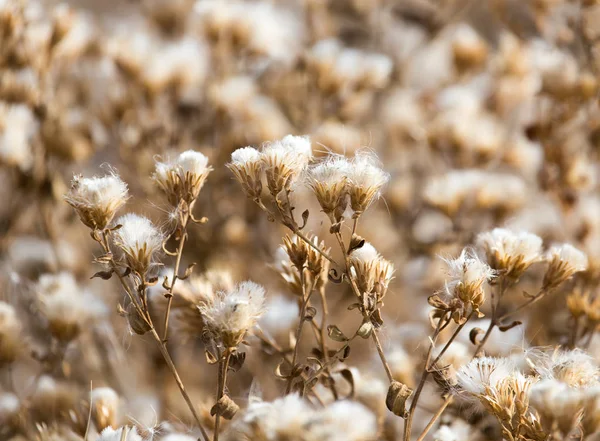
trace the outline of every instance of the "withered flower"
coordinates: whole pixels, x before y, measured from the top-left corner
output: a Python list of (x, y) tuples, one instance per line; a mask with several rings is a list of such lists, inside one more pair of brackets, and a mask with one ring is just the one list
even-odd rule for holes
[(80, 175), (74, 176), (72, 181), (70, 190), (64, 197), (66, 201), (75, 209), (83, 223), (91, 229), (105, 230), (112, 221), (116, 213), (126, 202), (129, 196), (127, 184), (123, 182), (119, 176), (114, 172), (105, 176), (101, 177), (84, 178)]
[(121, 216), (116, 223), (122, 227), (115, 231), (113, 241), (123, 251), (126, 262), (130, 269), (142, 276), (146, 274), (151, 267), (156, 263), (155, 258), (157, 253), (161, 250), (163, 242), (165, 238), (163, 233), (156, 227), (146, 217), (131, 213)]
[(160, 162), (156, 163), (153, 179), (157, 184), (165, 193), (170, 204), (175, 207), (183, 200), (189, 207), (194, 202), (203, 186), (208, 175), (213, 170), (208, 164), (208, 158), (201, 153), (193, 150), (189, 150), (180, 154), (174, 161)]

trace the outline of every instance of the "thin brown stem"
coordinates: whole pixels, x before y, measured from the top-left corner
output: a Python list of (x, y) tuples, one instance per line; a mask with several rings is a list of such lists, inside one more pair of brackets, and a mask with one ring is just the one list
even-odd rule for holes
[(429, 371), (428, 367), (430, 362), (432, 352), (436, 341), (442, 328), (450, 322), (448, 318), (444, 324), (443, 324), (445, 317), (441, 317), (438, 321), (436, 328), (431, 338), (425, 361), (424, 368), (415, 393), (411, 402), (407, 418), (405, 418), (403, 440), (409, 440), (412, 427), (412, 422), (416, 408), (418, 404), (418, 399), (425, 384)]
[[(217, 403), (223, 396), (225, 391), (227, 379), (227, 375), (231, 354), (231, 350), (227, 348), (219, 363), (218, 385), (217, 396)], [(220, 412), (218, 409), (215, 414), (215, 425), (213, 437), (213, 441), (218, 441), (220, 424)]]
[(393, 377), (391, 369), (383, 351), (382, 346), (379, 339), (378, 333), (378, 329), (373, 329), (371, 336), (373, 340), (380, 358), (388, 379), (390, 383), (393, 381)]
[[(342, 251), (344, 256), (345, 268), (345, 273), (349, 281), (353, 291), (358, 300), (361, 298), (360, 290), (351, 274), (350, 267), (349, 253), (344, 243), (343, 238), (340, 232), (336, 232), (335, 236)], [(376, 347), (379, 356), (389, 381), (393, 381), (393, 377), (378, 336), (378, 331), (374, 325), (371, 335)], [(372, 321), (366, 311), (362, 311), (364, 319), (370, 322)]]
[(186, 212), (183, 218), (181, 226), (181, 232), (174, 269), (173, 268), (172, 280), (167, 293), (167, 304), (165, 312), (164, 321), (163, 342), (168, 342), (168, 331), (170, 312), (174, 294), (173, 292), (175, 284), (178, 278), (180, 264), (187, 235), (187, 226), (189, 219), (189, 212)]
[[(149, 327), (149, 331), (156, 342), (160, 352), (175, 380), (182, 396), (186, 402), (201, 432), (204, 441), (209, 441), (208, 436), (202, 424), (194, 406), (183, 384), (167, 348), (156, 331), (149, 313), (147, 309), (143, 309), (143, 305), (140, 305), (136, 297), (120, 272), (116, 262), (111, 258), (109, 263), (113, 272), (117, 275), (120, 282), (140, 317), (146, 322)], [(108, 233), (106, 230), (102, 232), (102, 238), (100, 242), (106, 254), (112, 254), (108, 239)]]
[(438, 325), (431, 341), (425, 365), (425, 369), (422, 374), (419, 384), (412, 400), (408, 416), (405, 421), (404, 432), (404, 440), (409, 441), (412, 428), (412, 423), (420, 395), (423, 389), (428, 376), (432, 372), (432, 368), (436, 365), (447, 350), (454, 341), (469, 320), (470, 320), (474, 313), (474, 311), (469, 314), (466, 320), (457, 327), (448, 341), (436, 357), (433, 362), (430, 362), (430, 358), (433, 350), (433, 347), (442, 327), (440, 324), (442, 320), (438, 321)]
[(451, 403), (453, 399), (452, 395), (449, 395), (445, 400), (438, 410), (434, 414), (421, 434), (417, 439), (417, 441), (423, 441), (424, 439), (435, 423), (443, 413), (445, 410)]
[(168, 368), (172, 374), (180, 391), (181, 394), (186, 402), (201, 432), (204, 441), (209, 441), (209, 438), (202, 424), (195, 408), (184, 386), (167, 348), (153, 326), (149, 331), (157, 344), (160, 351), (166, 363)]
[(302, 331), (305, 320), (306, 311), (309, 300), (312, 293), (312, 289), (307, 294), (306, 289), (306, 279), (304, 269), (300, 268), (301, 281), (302, 291), (302, 296), (303, 298), (300, 313), (300, 319), (297, 328), (296, 332), (294, 350), (292, 360), (292, 375), (289, 377), (286, 388), (286, 394), (290, 394), (293, 378), (293, 372), (295, 368), (297, 360), (299, 348), (300, 340), (302, 335)]
[[(329, 350), (326, 341), (327, 341), (326, 334), (326, 329), (329, 311), (326, 296), (324, 283), (319, 288), (319, 294), (321, 299), (322, 307), (322, 317), (320, 327), (320, 337), (321, 349), (323, 356), (324, 361), (327, 366), (329, 363)], [(339, 399), (337, 390), (335, 386), (335, 383), (332, 379), (331, 384), (331, 390), (335, 400)], [(331, 377), (331, 372), (328, 366), (326, 373)]]
[[(291, 231), (299, 237), (322, 256), (336, 266), (340, 267), (335, 260), (327, 253), (321, 249), (308, 238), (298, 227), (292, 226), (282, 223), (282, 225), (286, 226)], [(255, 201), (260, 208), (266, 213), (269, 218), (275, 219), (275, 215), (264, 205), (262, 201), (258, 200), (259, 201)]]
[(549, 291), (542, 288), (536, 295), (532, 297), (528, 300), (512, 311), (503, 315), (503, 316), (499, 317), (497, 321), (501, 322), (517, 313), (521, 311), (528, 306), (533, 304), (537, 302), (545, 296)]
[(508, 287), (508, 284), (504, 278), (503, 278), (498, 286), (497, 295), (495, 295), (496, 290), (492, 290), (492, 300), (491, 298), (492, 315), (490, 323), (483, 338), (479, 343), (475, 351), (474, 356), (477, 357), (481, 355), (484, 346), (487, 342), (491, 335), (495, 326), (502, 320), (498, 319), (497, 315), (502, 298)]

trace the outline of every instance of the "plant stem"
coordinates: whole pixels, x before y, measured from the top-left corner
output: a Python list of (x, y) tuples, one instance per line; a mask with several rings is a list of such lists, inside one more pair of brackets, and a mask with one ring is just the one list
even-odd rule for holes
[(512, 311), (503, 315), (503, 316), (499, 317), (497, 321), (501, 322), (509, 317), (510, 317), (519, 312), (528, 306), (535, 303), (545, 296), (549, 290), (541, 289), (536, 295), (528, 300)]
[(179, 242), (175, 265), (173, 271), (172, 280), (168, 290), (167, 298), (167, 303), (164, 320), (164, 329), (163, 342), (168, 342), (168, 329), (170, 312), (173, 298), (173, 292), (175, 284), (178, 278), (180, 264), (187, 235), (187, 226), (189, 219), (189, 211), (187, 211), (183, 218), (181, 226), (181, 236)]
[[(412, 422), (416, 407), (417, 407), (418, 399), (423, 388), (429, 372), (429, 364), (434, 345), (442, 327), (443, 327), (442, 322), (444, 317), (439, 319), (435, 330), (431, 339), (425, 361), (424, 369), (422, 373), (414, 396), (411, 402), (408, 415), (404, 422), (404, 428), (403, 439), (407, 441), (410, 439), (410, 435), (412, 428)], [(447, 323), (449, 323), (448, 319)]]
[(292, 375), (289, 377), (286, 388), (286, 394), (290, 394), (293, 378), (293, 374), (296, 364), (298, 355), (299, 345), (302, 333), (303, 326), (304, 324), (307, 306), (311, 296), (312, 290), (308, 293), (306, 293), (306, 280), (305, 273), (303, 268), (299, 268), (301, 278), (302, 294), (303, 299), (300, 314), (300, 319), (297, 327), (296, 334), (296, 338), (292, 360)]
[(452, 395), (449, 395), (440, 407), (433, 416), (421, 434), (417, 439), (417, 441), (423, 441), (425, 437), (435, 423), (443, 413), (447, 407), (451, 403), (453, 399)]
[(383, 351), (382, 346), (379, 339), (378, 333), (378, 329), (373, 328), (371, 335), (382, 363), (388, 379), (390, 383), (393, 381), (393, 376), (388, 362)]
[[(329, 350), (326, 341), (326, 332), (327, 320), (329, 312), (326, 298), (325, 287), (322, 283), (319, 288), (319, 292), (321, 300), (322, 306), (322, 318), (319, 331), (320, 331), (320, 337), (321, 349), (323, 356), (324, 361), (327, 366), (329, 363)], [(331, 384), (331, 390), (335, 400), (339, 399), (338, 398), (338, 394), (335, 385), (335, 383), (332, 379)], [(328, 366), (326, 372), (331, 378), (331, 372)]]
[[(321, 249), (308, 238), (298, 227), (292, 226), (283, 223), (281, 224), (285, 226), (321, 255), (336, 266), (340, 267), (335, 260), (327, 253)], [(255, 201), (260, 208), (271, 218), (274, 220), (275, 216), (263, 203), (259, 200)]]
[(412, 428), (412, 423), (420, 395), (424, 387), (426, 380), (432, 369), (439, 361), (469, 320), (473, 316), (474, 312), (471, 312), (465, 321), (457, 327), (448, 341), (434, 360), (432, 363), (430, 359), (435, 342), (443, 326), (441, 325), (442, 319), (439, 321), (431, 341), (426, 360), (425, 367), (415, 394), (412, 400), (407, 419), (405, 420), (404, 433), (404, 440), (409, 441)]
[(176, 382), (181, 394), (186, 402), (201, 432), (204, 441), (209, 441), (209, 438), (202, 424), (194, 406), (184, 386), (167, 348), (154, 328), (153, 326), (150, 331), (152, 336), (156, 342), (161, 353), (166, 363)]
[(492, 290), (492, 297), (491, 301), (492, 305), (492, 315), (490, 323), (483, 338), (477, 346), (474, 357), (477, 357), (481, 355), (484, 346), (488, 340), (494, 328), (500, 321), (497, 316), (497, 312), (499, 308), (501, 300), (508, 286), (504, 278), (500, 281), (497, 296), (494, 295), (496, 290)]
[[(225, 351), (225, 353), (221, 359), (219, 364), (218, 385), (217, 398), (217, 402), (223, 397), (226, 385), (227, 379), (227, 375), (231, 353), (230, 349), (228, 347)], [(217, 410), (215, 416), (215, 425), (213, 437), (213, 441), (218, 441), (220, 424), (220, 411)]]
[[(201, 432), (204, 441), (209, 441), (208, 436), (203, 426), (192, 402), (183, 384), (167, 348), (156, 331), (149, 313), (139, 305), (135, 296), (121, 274), (113, 258), (109, 262), (115, 274), (117, 274), (119, 280), (122, 285), (140, 317), (149, 325), (149, 331), (156, 342), (161, 353), (178, 386), (180, 391), (190, 410)], [(106, 253), (111, 253), (110, 247), (107, 236), (107, 231), (102, 231), (103, 238), (101, 244)]]
[[(350, 263), (348, 251), (344, 243), (343, 238), (340, 232), (336, 232), (335, 236), (342, 251), (344, 256), (345, 266), (345, 273), (351, 285), (353, 291), (357, 298), (357, 299), (361, 299), (361, 293), (354, 279), (351, 274), (350, 267)], [(373, 325), (373, 329), (371, 336), (375, 344), (379, 356), (389, 381), (392, 382), (393, 378), (391, 371), (380, 342), (378, 335), (378, 330)], [(372, 323), (371, 319), (366, 311), (362, 311), (363, 317), (367, 320)]]

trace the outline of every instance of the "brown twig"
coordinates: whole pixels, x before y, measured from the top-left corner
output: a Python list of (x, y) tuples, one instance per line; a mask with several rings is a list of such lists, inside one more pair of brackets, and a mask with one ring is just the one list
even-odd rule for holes
[(168, 342), (168, 330), (170, 313), (173, 297), (174, 296), (173, 292), (175, 284), (178, 278), (180, 264), (187, 235), (187, 225), (189, 221), (189, 214), (192, 208), (191, 206), (183, 215), (180, 230), (180, 237), (174, 269), (173, 268), (172, 280), (166, 295), (167, 299), (167, 304), (165, 312), (164, 321), (163, 342)]
[[(110, 258), (109, 263), (114, 273), (117, 274), (119, 280), (140, 317), (146, 322), (149, 327), (149, 331), (157, 344), (160, 352), (176, 382), (181, 394), (186, 402), (201, 432), (204, 441), (209, 441), (209, 438), (202, 424), (194, 406), (185, 388), (166, 346), (156, 331), (149, 313), (147, 309), (144, 310), (137, 300), (131, 289), (125, 280), (113, 258)], [(112, 256), (108, 239), (108, 231), (102, 231), (102, 238), (100, 242), (106, 253)]]
[(301, 277), (302, 295), (302, 304), (300, 312), (300, 319), (297, 328), (295, 338), (295, 342), (293, 354), (292, 359), (292, 374), (288, 379), (286, 390), (286, 394), (290, 394), (293, 378), (293, 372), (295, 368), (297, 360), (299, 348), (299, 345), (302, 333), (303, 326), (305, 321), (305, 317), (308, 304), (313, 291), (311, 288), (307, 293), (306, 286), (306, 280), (305, 273), (303, 268), (299, 268), (300, 273)]
[[(227, 375), (231, 353), (230, 349), (227, 348), (221, 358), (219, 362), (218, 384), (217, 397), (217, 403), (223, 396), (225, 391), (227, 379)], [(213, 441), (218, 441), (220, 424), (220, 412), (217, 408), (215, 415), (215, 425), (213, 437)]]

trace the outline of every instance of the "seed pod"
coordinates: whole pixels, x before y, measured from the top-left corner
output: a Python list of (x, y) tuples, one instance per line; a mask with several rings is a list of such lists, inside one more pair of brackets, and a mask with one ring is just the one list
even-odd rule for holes
[(386, 399), (386, 405), (388, 409), (396, 415), (405, 418), (408, 416), (408, 412), (406, 408), (406, 403), (408, 399), (414, 391), (404, 384), (394, 380), (389, 387)]

